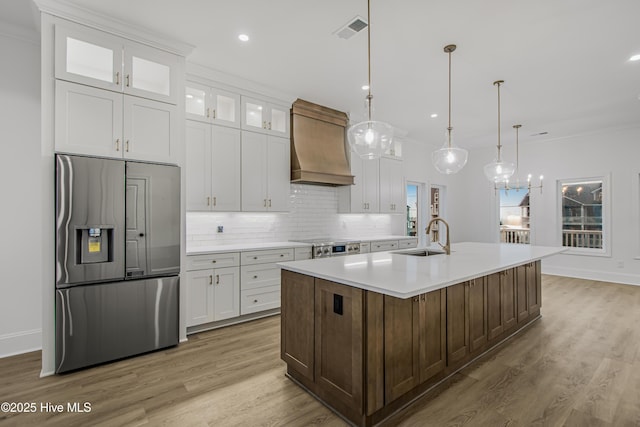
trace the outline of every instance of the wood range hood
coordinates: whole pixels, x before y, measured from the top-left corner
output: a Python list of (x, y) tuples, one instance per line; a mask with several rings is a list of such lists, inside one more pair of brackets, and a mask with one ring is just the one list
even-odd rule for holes
[(299, 99), (292, 104), (291, 115), (291, 182), (331, 186), (350, 185), (354, 184), (354, 177), (351, 173), (345, 143), (345, 131), (348, 121), (347, 114), (336, 110)]

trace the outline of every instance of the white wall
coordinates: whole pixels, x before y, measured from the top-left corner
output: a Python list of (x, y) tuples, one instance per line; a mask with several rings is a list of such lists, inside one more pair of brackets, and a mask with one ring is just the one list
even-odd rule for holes
[[(597, 133), (566, 138), (522, 143), (520, 148), (520, 168), (522, 178), (529, 172), (535, 176), (544, 175), (544, 189), (541, 195), (538, 189), (531, 192), (531, 212), (532, 243), (539, 245), (557, 246), (561, 244), (560, 235), (560, 217), (557, 180), (603, 176), (610, 176), (611, 202), (611, 256), (558, 255), (543, 261), (543, 271), (547, 273), (600, 280), (640, 285), (640, 128), (607, 130)], [(457, 240), (489, 242), (498, 242), (498, 217), (496, 197), (491, 185), (484, 177), (481, 167), (495, 158), (495, 148), (471, 151), (469, 163), (455, 182), (455, 191), (450, 201), (458, 229)], [(513, 147), (508, 145), (504, 153), (506, 158), (515, 160)]]
[(0, 55), (2, 62), (0, 69), (0, 131), (2, 136), (3, 160), (0, 175), (2, 206), (0, 213), (0, 261), (2, 276), (0, 283), (0, 357), (40, 349), (42, 318), (41, 251), (42, 243), (40, 232), (42, 220), (41, 201), (42, 196), (41, 181), (42, 177), (40, 149), (40, 48), (36, 34), (26, 35), (23, 30), (0, 23)]

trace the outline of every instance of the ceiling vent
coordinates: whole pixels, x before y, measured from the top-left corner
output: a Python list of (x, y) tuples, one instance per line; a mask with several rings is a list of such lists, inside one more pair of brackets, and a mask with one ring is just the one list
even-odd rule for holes
[(357, 16), (352, 19), (345, 25), (334, 32), (338, 37), (344, 39), (348, 39), (359, 32), (366, 28), (368, 24), (364, 19), (359, 16)]

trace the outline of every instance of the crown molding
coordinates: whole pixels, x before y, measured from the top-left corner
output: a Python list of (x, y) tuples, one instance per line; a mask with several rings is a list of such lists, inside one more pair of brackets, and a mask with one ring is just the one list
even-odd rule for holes
[(128, 39), (179, 55), (187, 57), (193, 50), (194, 46), (184, 42), (168, 38), (164, 35), (96, 12), (69, 2), (65, 0), (33, 0), (40, 12), (48, 14), (84, 25)]

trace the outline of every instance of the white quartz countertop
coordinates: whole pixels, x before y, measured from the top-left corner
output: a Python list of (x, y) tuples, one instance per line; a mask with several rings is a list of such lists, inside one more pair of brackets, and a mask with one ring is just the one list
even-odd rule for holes
[(465, 242), (452, 245), (451, 255), (435, 255), (423, 257), (399, 254), (393, 252), (413, 252), (418, 248), (396, 251), (372, 253), (320, 259), (285, 262), (277, 264), (283, 269), (324, 279), (335, 282), (400, 298), (408, 298), (455, 284), (564, 252), (567, 248), (557, 247), (535, 246), (520, 244), (497, 244)]
[(220, 253), (233, 252), (237, 252), (257, 250), (279, 249), (286, 248), (299, 248), (306, 247), (310, 248), (312, 244), (288, 241), (286, 242), (271, 242), (253, 243), (249, 242), (247, 243), (229, 244), (205, 246), (187, 247), (186, 255), (196, 255)]

